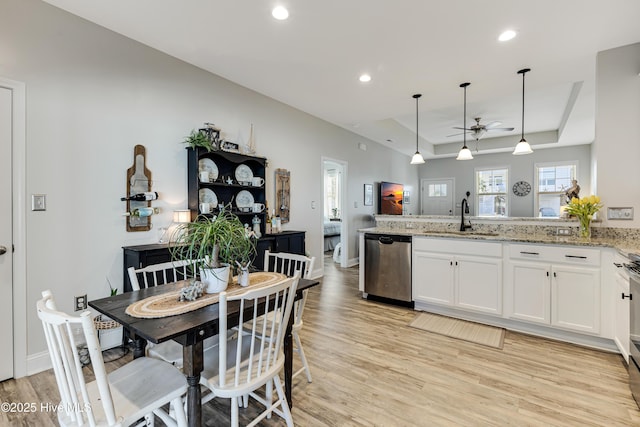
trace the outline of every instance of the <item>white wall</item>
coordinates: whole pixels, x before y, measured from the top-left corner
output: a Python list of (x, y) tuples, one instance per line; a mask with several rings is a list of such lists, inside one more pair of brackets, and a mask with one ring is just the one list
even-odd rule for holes
[[(610, 227), (640, 227), (640, 60), (640, 42), (635, 44), (600, 52), (597, 57), (596, 88), (596, 137), (593, 147), (594, 162), (597, 170), (595, 180), (597, 192), (602, 198), (605, 205), (604, 225)], [(606, 206), (615, 207), (634, 207), (634, 221), (606, 220)]]
[[(133, 162), (133, 147), (140, 143), (147, 148), (147, 166), (153, 173), (153, 187), (162, 196), (156, 204), (165, 212), (152, 219), (156, 228), (170, 224), (172, 210), (186, 207), (186, 150), (181, 142), (190, 131), (208, 121), (220, 125), (230, 139), (240, 142), (247, 138), (251, 122), (255, 127), (258, 154), (269, 158), (269, 178), (277, 167), (291, 170), (291, 222), (284, 229), (307, 231), (307, 251), (322, 260), (322, 156), (348, 161), (348, 205), (345, 210), (351, 235), (345, 248), (350, 259), (357, 258), (356, 229), (370, 224), (374, 208), (362, 206), (363, 184), (383, 180), (417, 184), (417, 169), (409, 167), (409, 158), (325, 122), (36, 0), (0, 0), (0, 76), (26, 83), (27, 103), (26, 184), (28, 199), (32, 193), (47, 193), (47, 212), (27, 212), (27, 280), (14, 286), (26, 286), (27, 319), (15, 319), (27, 332), (27, 353), (33, 356), (46, 348), (34, 304), (44, 289), (52, 289), (62, 310), (72, 311), (73, 296), (87, 293), (90, 300), (108, 295), (107, 276), (113, 285), (122, 289), (122, 246), (157, 242), (157, 231), (126, 233), (123, 213), (125, 205), (119, 199), (126, 191), (126, 170)], [(273, 207), (274, 185), (272, 179), (268, 184), (268, 200)], [(368, 151), (358, 150), (358, 143), (367, 143)], [(311, 201), (316, 201), (317, 209), (311, 209)]]
[[(591, 195), (591, 164), (590, 145), (578, 145), (574, 146), (540, 150), (535, 150), (531, 155), (514, 156), (510, 153), (503, 153), (480, 155), (474, 155), (474, 160), (464, 161), (458, 161), (453, 158), (430, 160), (420, 168), (420, 179), (455, 178), (455, 194), (456, 209), (455, 216), (460, 214), (459, 204), (465, 196), (466, 190), (471, 192), (470, 201), (475, 200), (475, 168), (505, 167), (509, 169), (509, 178), (510, 188), (517, 181), (524, 180), (534, 186), (535, 182), (535, 163), (541, 163), (567, 161), (578, 161), (577, 179), (581, 187), (580, 196)], [(533, 191), (527, 196), (517, 197), (509, 190), (509, 216), (516, 217), (532, 217), (537, 215), (534, 211), (534, 196)], [(474, 216), (475, 207), (471, 211)], [(514, 138), (514, 146), (517, 141)]]

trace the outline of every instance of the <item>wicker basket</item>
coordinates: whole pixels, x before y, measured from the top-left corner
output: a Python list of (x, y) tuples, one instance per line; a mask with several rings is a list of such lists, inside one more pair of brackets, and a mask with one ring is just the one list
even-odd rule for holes
[(94, 317), (93, 321), (94, 325), (97, 330), (114, 329), (120, 327), (121, 325), (117, 322), (116, 321), (105, 316), (103, 321), (103, 315), (99, 315), (95, 317)]

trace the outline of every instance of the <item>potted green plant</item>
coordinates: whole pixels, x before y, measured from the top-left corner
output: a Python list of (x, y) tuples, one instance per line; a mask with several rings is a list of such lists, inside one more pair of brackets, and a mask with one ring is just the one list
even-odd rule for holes
[(214, 149), (211, 141), (206, 133), (202, 132), (201, 130), (197, 130), (193, 129), (190, 134), (190, 135), (186, 137), (183, 143), (188, 144), (190, 148), (195, 149), (199, 147), (203, 148), (210, 152)]
[(200, 280), (206, 284), (205, 293), (217, 293), (227, 288), (231, 265), (235, 266), (235, 260), (244, 264), (251, 261), (256, 252), (254, 240), (248, 237), (244, 226), (237, 216), (230, 211), (229, 207), (223, 207), (217, 215), (210, 217), (201, 215), (193, 222), (181, 224), (177, 227), (170, 250), (173, 260), (181, 260), (186, 259), (194, 262), (193, 267), (199, 274)]

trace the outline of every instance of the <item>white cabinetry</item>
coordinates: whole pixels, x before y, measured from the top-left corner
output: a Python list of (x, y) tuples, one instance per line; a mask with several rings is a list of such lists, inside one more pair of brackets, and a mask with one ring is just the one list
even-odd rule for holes
[(495, 242), (479, 242), (467, 240), (461, 240), (414, 237), (413, 242), (412, 278), (413, 288), (413, 298), (415, 302), (432, 303), (497, 315), (502, 315), (502, 244)]
[[(623, 266), (619, 266), (614, 273), (614, 308), (615, 312), (614, 327), (614, 340), (620, 352), (628, 363), (630, 342), (630, 301), (629, 278)], [(617, 258), (616, 263), (620, 265), (630, 261), (627, 259)]]
[(570, 330), (596, 334), (600, 333), (601, 304), (600, 273), (600, 250), (590, 249), (576, 247), (544, 246), (538, 245), (510, 245), (505, 311), (508, 317)]

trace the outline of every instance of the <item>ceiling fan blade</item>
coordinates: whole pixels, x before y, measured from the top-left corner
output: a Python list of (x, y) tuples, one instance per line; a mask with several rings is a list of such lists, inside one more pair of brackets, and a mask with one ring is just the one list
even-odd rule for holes
[(483, 126), (487, 129), (493, 128), (501, 125), (503, 123), (499, 121), (493, 121)]
[(470, 131), (473, 129), (468, 128), (458, 127), (452, 127), (453, 129), (457, 129)]
[(471, 133), (469, 132), (461, 132), (463, 133), (458, 133), (445, 136), (447, 137), (451, 137), (465, 134), (466, 133)]
[(508, 127), (510, 128), (487, 128), (488, 131), (512, 131), (515, 129), (512, 127)]

